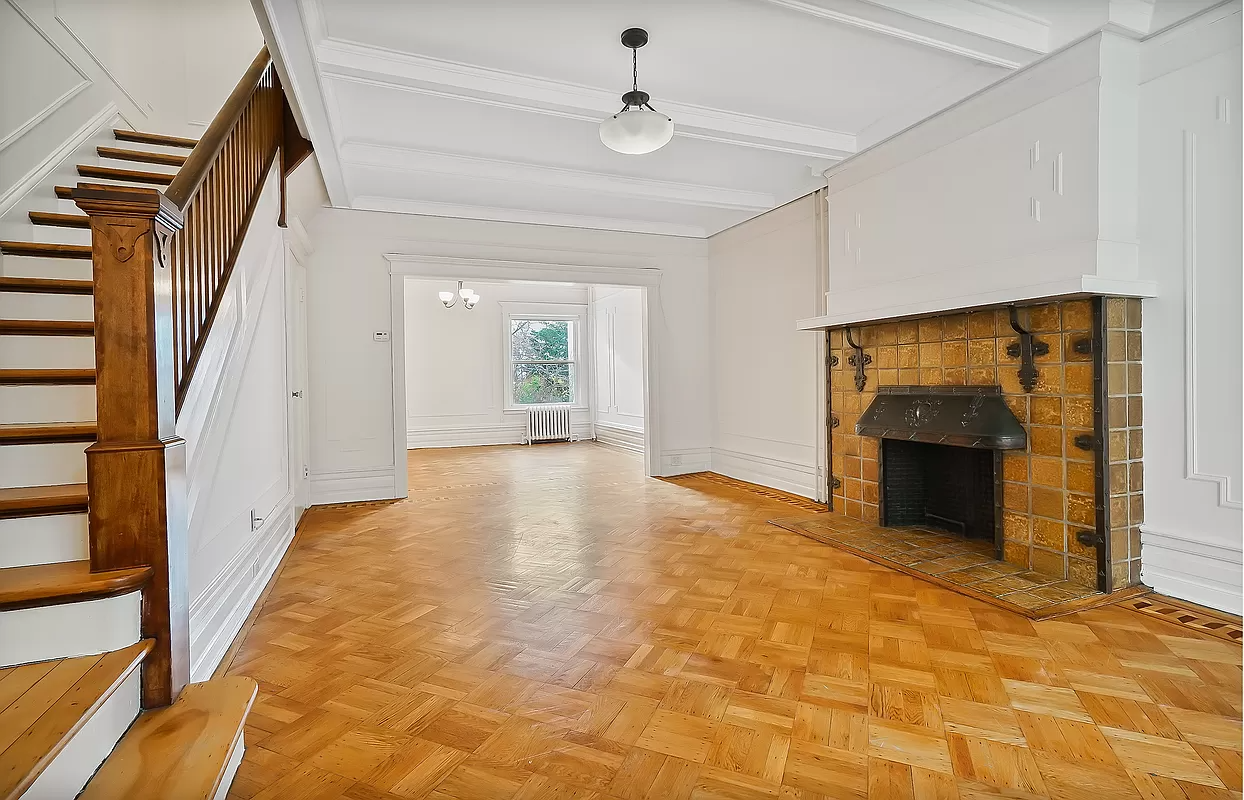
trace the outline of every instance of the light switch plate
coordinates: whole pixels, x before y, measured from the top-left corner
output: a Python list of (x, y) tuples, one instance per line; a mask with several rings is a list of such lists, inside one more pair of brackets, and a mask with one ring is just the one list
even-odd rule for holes
[(390, 339), (390, 333), (387, 331), (377, 331), (373, 333), (373, 339), (378, 342), (388, 342)]

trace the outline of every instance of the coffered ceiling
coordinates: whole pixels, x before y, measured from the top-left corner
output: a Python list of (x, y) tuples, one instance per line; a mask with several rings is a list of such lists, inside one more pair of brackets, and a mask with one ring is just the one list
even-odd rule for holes
[[(824, 168), (989, 84), (1069, 38), (1068, 31), (1118, 21), (1149, 25), (1155, 0), (1028, 0), (1021, 8), (990, 0), (335, 0), (252, 0), (286, 81), (293, 89), (300, 123), (313, 140), (332, 205), (350, 208), (697, 236), (711, 234), (816, 189)], [(600, 144), (598, 121), (621, 108), (620, 94), (630, 88), (630, 53), (617, 39), (626, 27), (645, 27), (652, 39), (639, 53), (639, 84), (677, 126), (670, 145), (643, 156), (617, 154)]]

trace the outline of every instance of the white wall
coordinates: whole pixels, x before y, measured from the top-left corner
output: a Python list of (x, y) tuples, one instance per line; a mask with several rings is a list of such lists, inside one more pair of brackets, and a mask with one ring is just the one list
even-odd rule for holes
[(1141, 268), (1146, 275), (1159, 282), (1159, 295), (1143, 303), (1145, 498), (1145, 522), (1142, 528), (1142, 581), (1161, 592), (1236, 613), (1241, 613), (1241, 501), (1244, 494), (1241, 477), (1241, 240), (1241, 17), (1238, 3), (1205, 15), (1143, 45), (1142, 59), (1140, 161)]
[[(113, 125), (176, 135), (199, 136), (264, 43), (247, 0), (108, 0), (1, 0), (0, 5), (0, 187), (0, 215), (12, 209), (33, 189), (45, 190), (44, 182), (62, 160), (72, 155), (75, 163), (111, 137), (101, 136)], [(62, 178), (76, 183), (71, 164)]]
[(813, 498), (818, 494), (818, 417), (823, 417), (818, 360), (820, 334), (795, 330), (795, 319), (814, 315), (819, 304), (818, 219), (816, 204), (825, 202), (820, 193), (808, 196), (709, 238), (713, 309), (714, 423), (712, 471)]
[[(287, 303), (284, 236), (276, 224), (279, 203), (278, 166), (269, 176), (177, 422), (177, 433), (186, 439), (190, 571), (192, 680), (209, 678), (240, 627), (292, 539), (294, 528), (294, 477), (289, 466), (290, 390), (288, 383)], [(263, 520), (252, 529), (252, 513)]]
[(391, 274), (386, 254), (482, 259), (503, 266), (569, 265), (597, 270), (606, 284), (610, 270), (660, 270), (659, 302), (647, 310), (659, 339), (655, 371), (660, 384), (658, 424), (653, 431), (662, 472), (672, 474), (707, 469), (712, 425), (703, 410), (711, 405), (707, 249), (704, 240), (517, 224), (323, 208), (307, 225), (316, 248), (308, 266), (312, 498), (317, 503), (392, 497), (396, 495), (392, 369), (393, 342), (375, 342), (372, 332), (392, 330)]
[(507, 407), (506, 386), (506, 313), (521, 308), (521, 312), (579, 316), (575, 344), (581, 368), (576, 380), (576, 400), (571, 414), (575, 438), (591, 439), (590, 389), (591, 367), (588, 344), (588, 288), (547, 284), (512, 284), (467, 280), (464, 284), (482, 296), (479, 304), (468, 312), (459, 300), (453, 308), (445, 309), (438, 297), (438, 292), (457, 289), (454, 281), (407, 278), (404, 283), (405, 302), (406, 432), (408, 448), (519, 444), (525, 432), (525, 411)]
[(602, 443), (631, 450), (643, 451), (645, 389), (644, 372), (643, 289), (633, 287), (607, 287), (591, 287), (591, 315), (593, 324), (594, 394), (593, 418), (596, 438)]

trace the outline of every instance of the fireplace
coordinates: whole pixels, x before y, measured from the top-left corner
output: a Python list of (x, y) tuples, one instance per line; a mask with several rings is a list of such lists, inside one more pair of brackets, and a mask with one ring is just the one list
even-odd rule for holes
[(935, 528), (994, 543), (997, 557), (1002, 557), (1002, 451), (1026, 448), (1025, 430), (1006, 405), (997, 386), (977, 387), (956, 386), (950, 387), (884, 386), (856, 424), (857, 434), (879, 438), (879, 522), (884, 527), (915, 526)]

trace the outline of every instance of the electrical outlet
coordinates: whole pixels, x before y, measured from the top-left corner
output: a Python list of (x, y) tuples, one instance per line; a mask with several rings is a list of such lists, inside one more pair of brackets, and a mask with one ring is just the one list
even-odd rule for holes
[(255, 510), (251, 508), (250, 515), (251, 527), (252, 531), (258, 530), (262, 526), (264, 519), (257, 516)]
[(377, 331), (373, 333), (373, 339), (378, 342), (386, 342), (390, 341), (390, 333), (387, 331)]
[(675, 455), (671, 457), (671, 466), (682, 466), (683, 461), (681, 455)]

